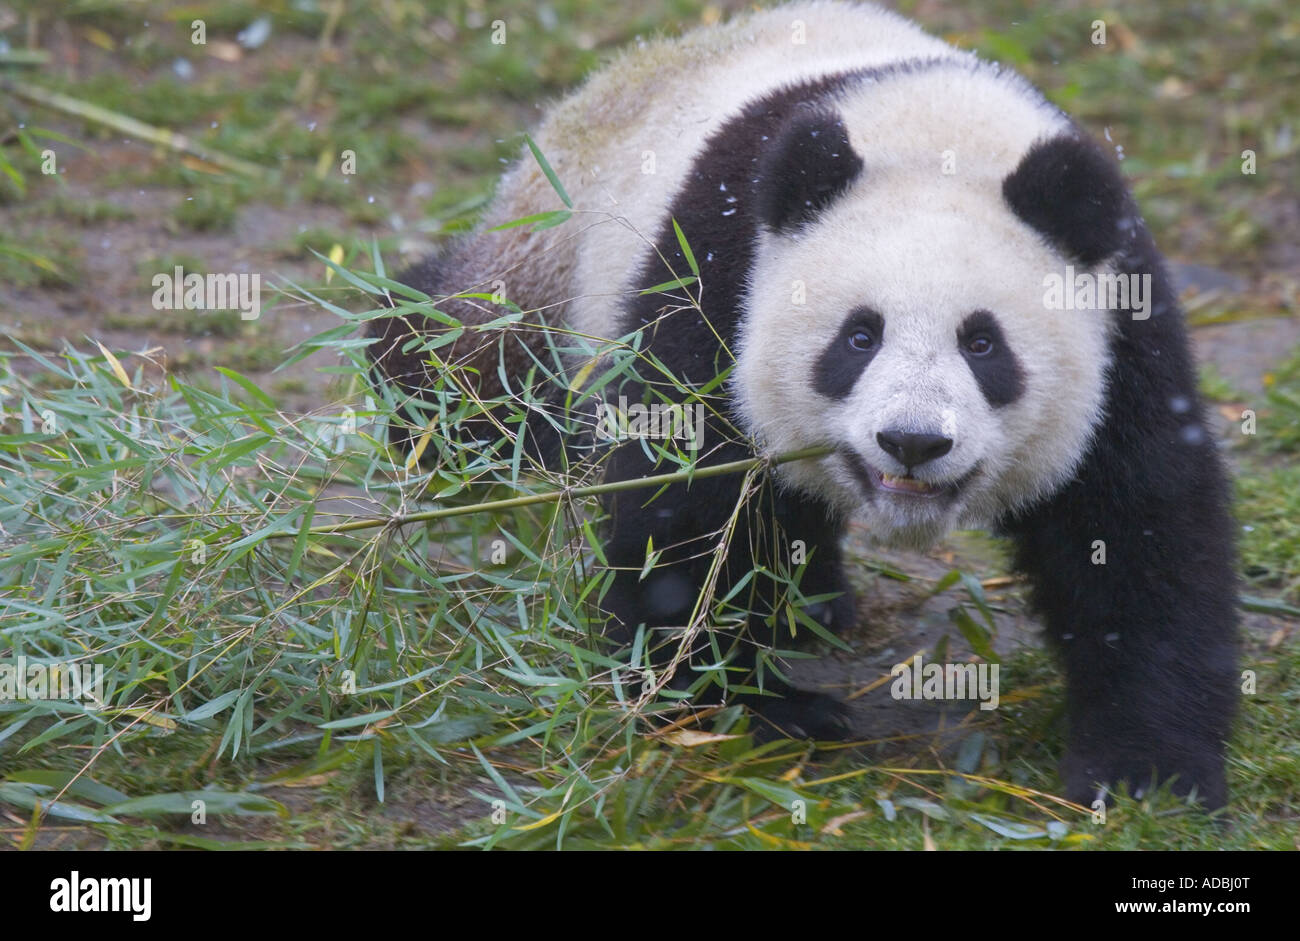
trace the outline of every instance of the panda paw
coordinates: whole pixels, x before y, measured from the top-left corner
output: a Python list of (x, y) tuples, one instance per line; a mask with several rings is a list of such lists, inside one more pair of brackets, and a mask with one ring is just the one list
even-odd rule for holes
[(842, 741), (852, 736), (851, 711), (846, 704), (828, 695), (787, 687), (779, 696), (745, 697), (745, 703), (755, 714), (753, 729), (756, 742), (762, 743), (782, 738), (819, 741)]
[(1167, 783), (1171, 794), (1178, 797), (1192, 797), (1207, 810), (1215, 810), (1227, 804), (1226, 779), (1222, 760), (1218, 755), (1184, 756), (1178, 760), (1155, 757), (1137, 758), (1129, 756), (1090, 756), (1070, 751), (1062, 762), (1061, 771), (1067, 799), (1087, 807), (1100, 800), (1108, 806), (1113, 803), (1115, 793), (1122, 787), (1134, 798), (1141, 799)]

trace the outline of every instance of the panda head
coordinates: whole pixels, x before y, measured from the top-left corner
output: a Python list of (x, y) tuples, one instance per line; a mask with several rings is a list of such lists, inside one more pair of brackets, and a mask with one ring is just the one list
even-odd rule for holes
[(863, 518), (874, 538), (922, 547), (956, 526), (985, 525), (1062, 487), (1075, 472), (1103, 415), (1112, 321), (1106, 311), (1049, 309), (1044, 302), (1044, 277), (1073, 265), (1080, 271), (1101, 271), (1131, 234), (1135, 219), (1124, 187), (1108, 158), (1040, 99), (1002, 74), (940, 68), (795, 109), (760, 158), (754, 194), (760, 226), (733, 379), (741, 417), (771, 454), (827, 444), (836, 450), (828, 458), (784, 465), (783, 479)]

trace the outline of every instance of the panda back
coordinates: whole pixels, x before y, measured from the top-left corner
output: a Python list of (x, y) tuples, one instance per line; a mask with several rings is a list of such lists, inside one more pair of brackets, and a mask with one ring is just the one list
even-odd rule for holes
[[(534, 138), (575, 202), (577, 236), (565, 225), (530, 238), (532, 265), (510, 252), (510, 258), (529, 269), (528, 282), (545, 287), (528, 300), (536, 306), (562, 305), (566, 322), (577, 331), (602, 338), (621, 335), (620, 307), (612, 295), (640, 290), (638, 276), (666, 220), (674, 197), (682, 190), (713, 135), (748, 106), (786, 88), (910, 60), (943, 58), (975, 61), (893, 13), (870, 5), (817, 1), (761, 11), (680, 37), (638, 44), (593, 74), (581, 88), (553, 106)], [(491, 226), (557, 206), (551, 186), (530, 155), (523, 158), (505, 177), (485, 225)]]

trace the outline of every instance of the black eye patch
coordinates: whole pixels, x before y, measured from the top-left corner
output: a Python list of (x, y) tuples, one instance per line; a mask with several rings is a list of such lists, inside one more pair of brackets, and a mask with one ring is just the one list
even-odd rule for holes
[(880, 314), (868, 308), (859, 308), (849, 314), (835, 337), (819, 357), (814, 368), (813, 385), (815, 392), (832, 399), (842, 399), (848, 396), (860, 376), (883, 344), (884, 321)]
[(982, 394), (992, 407), (1001, 407), (1016, 401), (1024, 393), (1024, 375), (1018, 360), (1007, 343), (995, 317), (988, 311), (980, 310), (969, 315), (961, 324), (957, 333), (958, 347), (976, 379)]

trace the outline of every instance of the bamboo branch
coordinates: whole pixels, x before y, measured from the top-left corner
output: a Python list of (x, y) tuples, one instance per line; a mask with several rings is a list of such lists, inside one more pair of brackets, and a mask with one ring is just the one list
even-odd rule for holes
[[(365, 517), (344, 523), (312, 527), (307, 532), (312, 535), (330, 535), (380, 527), (396, 527), (412, 523), (555, 502), (568, 498), (583, 497), (657, 486), (748, 471), (761, 465), (774, 466), (798, 460), (822, 457), (832, 452), (832, 448), (822, 446), (803, 449), (767, 458), (758, 457), (700, 468), (644, 477), (562, 489), (463, 506), (449, 507), (387, 517)], [(285, 531), (266, 535), (268, 539), (297, 538), (298, 532)]]

